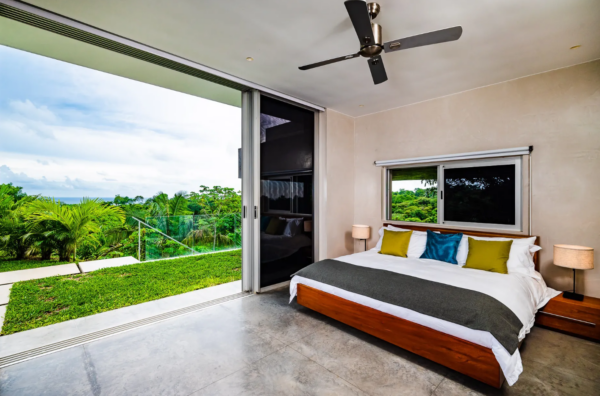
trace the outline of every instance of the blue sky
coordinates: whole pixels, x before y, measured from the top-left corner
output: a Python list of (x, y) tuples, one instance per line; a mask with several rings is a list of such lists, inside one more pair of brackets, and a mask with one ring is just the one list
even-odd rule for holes
[(237, 177), (237, 151), (241, 143), (241, 109), (234, 107), (14, 49), (0, 45), (0, 183), (12, 183), (23, 187), (26, 193), (60, 197), (112, 197), (117, 194), (149, 197), (160, 191), (172, 194), (180, 190), (195, 191), (202, 184), (210, 186), (219, 185), (240, 189), (240, 181)]

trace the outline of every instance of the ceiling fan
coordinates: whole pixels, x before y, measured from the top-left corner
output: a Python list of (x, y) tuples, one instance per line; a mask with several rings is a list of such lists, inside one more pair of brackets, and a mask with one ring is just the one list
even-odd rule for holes
[(368, 63), (373, 79), (374, 84), (379, 84), (388, 80), (381, 55), (382, 50), (386, 53), (411, 48), (457, 40), (462, 36), (462, 27), (458, 26), (391, 41), (383, 43), (381, 25), (372, 22), (380, 12), (380, 4), (373, 2), (367, 3), (363, 0), (348, 0), (344, 2), (360, 43), (360, 50), (356, 53), (304, 66), (299, 67), (300, 70), (306, 70), (362, 56), (368, 58)]

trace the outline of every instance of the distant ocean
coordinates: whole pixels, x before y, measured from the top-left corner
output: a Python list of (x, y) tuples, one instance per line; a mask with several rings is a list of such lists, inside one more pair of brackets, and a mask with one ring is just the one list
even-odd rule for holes
[[(63, 203), (68, 204), (77, 204), (81, 202), (82, 198), (83, 197), (54, 197), (55, 200), (60, 201)], [(114, 197), (98, 197), (98, 199), (105, 201), (113, 201)], [(93, 198), (95, 197), (91, 197), (89, 198)]]

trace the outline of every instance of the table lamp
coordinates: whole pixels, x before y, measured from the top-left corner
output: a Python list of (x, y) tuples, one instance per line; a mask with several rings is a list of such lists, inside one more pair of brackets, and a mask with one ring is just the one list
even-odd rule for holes
[(305, 220), (304, 223), (304, 232), (308, 233), (312, 232), (312, 220)]
[(583, 300), (583, 294), (576, 294), (575, 282), (576, 270), (578, 269), (583, 270), (594, 269), (593, 261), (594, 255), (593, 248), (581, 246), (560, 244), (554, 246), (554, 265), (573, 269), (573, 292), (564, 291), (563, 298), (581, 301)]
[(352, 237), (355, 239), (364, 240), (365, 246), (365, 250), (366, 252), (367, 248), (366, 240), (370, 238), (370, 226), (366, 225), (353, 225), (352, 228)]

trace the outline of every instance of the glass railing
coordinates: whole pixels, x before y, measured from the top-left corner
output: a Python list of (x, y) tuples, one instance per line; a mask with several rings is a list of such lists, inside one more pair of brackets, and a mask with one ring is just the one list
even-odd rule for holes
[(154, 260), (164, 258), (180, 257), (204, 253), (241, 248), (241, 213), (211, 215), (156, 216), (138, 220), (139, 224), (138, 238), (139, 242), (138, 253), (140, 261)]

